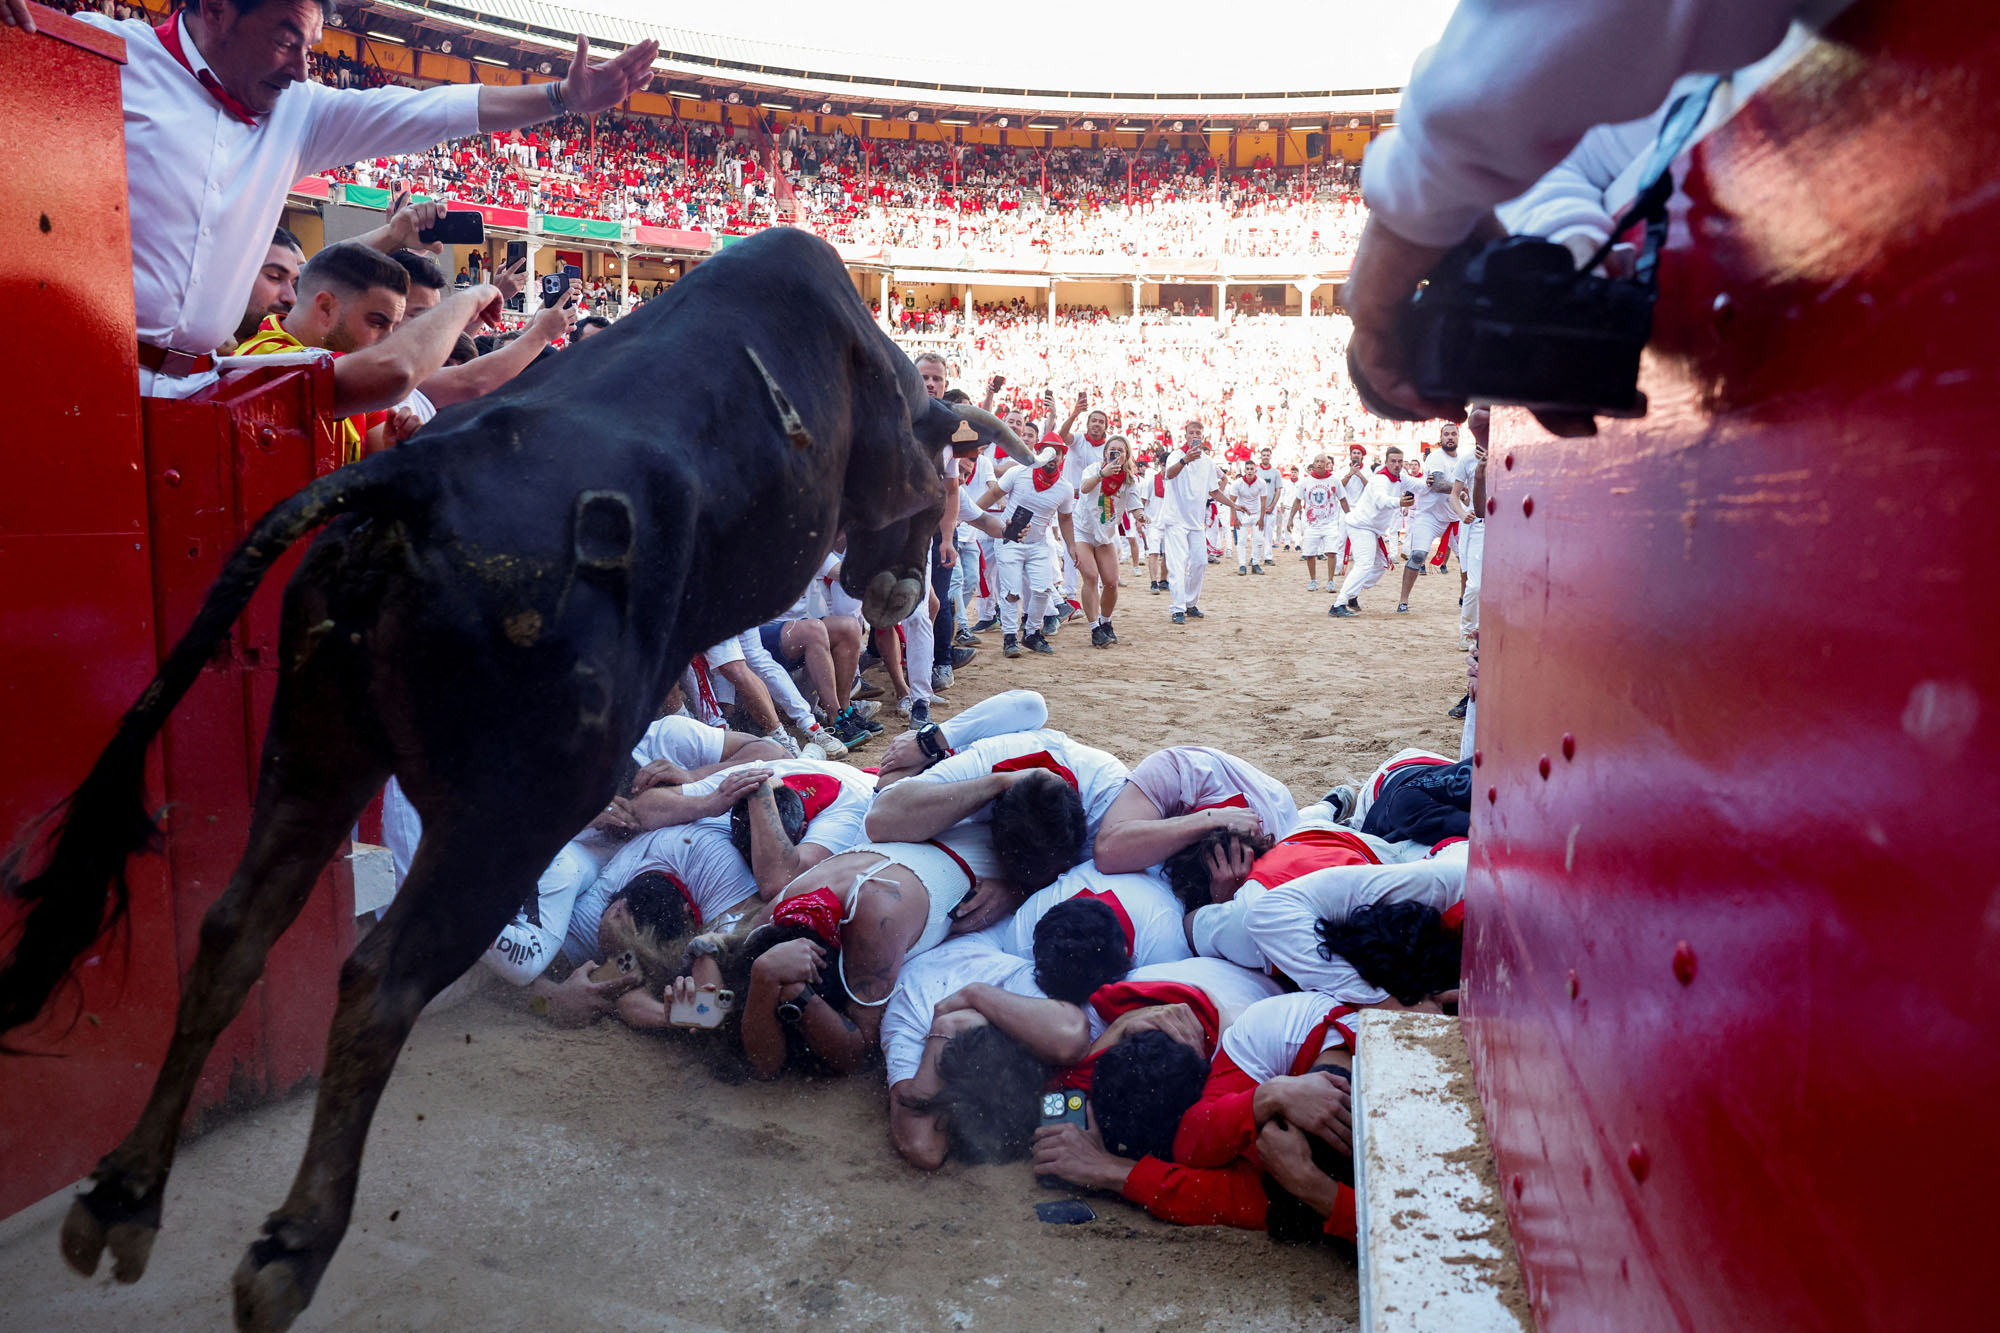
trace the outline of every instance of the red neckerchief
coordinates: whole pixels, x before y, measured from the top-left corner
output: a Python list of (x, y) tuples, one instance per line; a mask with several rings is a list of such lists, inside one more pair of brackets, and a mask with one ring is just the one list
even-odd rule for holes
[(781, 778), (781, 785), (798, 793), (802, 800), (805, 820), (808, 824), (837, 800), (842, 793), (841, 783), (833, 776), (821, 774), (792, 774)]
[(1101, 474), (1100, 483), (1100, 491), (1107, 496), (1115, 495), (1123, 488), (1128, 475), (1125, 471), (1121, 470), (1116, 472), (1108, 472)]
[(1032, 753), (999, 761), (992, 766), (991, 771), (995, 773), (1012, 772), (1038, 768), (1054, 772), (1073, 790), (1081, 791), (1074, 771), (1058, 762), (1047, 750)]
[(1271, 890), (1305, 874), (1336, 866), (1380, 864), (1379, 859), (1358, 834), (1344, 830), (1308, 829), (1293, 834), (1278, 843), (1254, 862), (1248, 878)]
[(1394, 482), (1401, 480), (1405, 474), (1391, 469), (1385, 466), (1377, 474)]
[(1045, 437), (1043, 444), (1056, 449), (1056, 456), (1048, 470), (1037, 467), (1033, 473), (1033, 481), (1036, 491), (1042, 492), (1052, 488), (1061, 478), (1067, 450), (1057, 437), (1052, 435)]
[[(1180, 1003), (1188, 1004), (1203, 1028), (1208, 1054), (1212, 1057), (1220, 1042), (1220, 1014), (1212, 999), (1198, 987), (1171, 981), (1120, 981), (1101, 987), (1090, 996), (1088, 1003), (1107, 1024), (1126, 1013), (1139, 1008)], [(1092, 1087), (1095, 1062), (1101, 1052), (1088, 1056), (1083, 1062), (1059, 1073), (1057, 1084), (1087, 1091)]]
[(181, 38), (179, 17), (175, 15), (153, 29), (161, 44), (177, 63), (201, 84), (230, 116), (248, 125), (254, 126), (259, 122), (248, 107), (225, 88), (209, 69), (195, 72), (185, 52)]
[(1308, 469), (1309, 474), (1316, 479), (1325, 480), (1333, 475), (1331, 468), (1324, 472), (1319, 471), (1315, 469)]
[(1165, 487), (1166, 479), (1163, 467), (1161, 470), (1155, 473), (1154, 482), (1154, 493), (1156, 498), (1163, 498), (1165, 494)]
[(1103, 902), (1112, 911), (1121, 928), (1128, 946), (1128, 956), (1136, 954), (1136, 929), (1127, 910), (1114, 891), (1099, 892), (1087, 889), (1079, 891), (1075, 897)]

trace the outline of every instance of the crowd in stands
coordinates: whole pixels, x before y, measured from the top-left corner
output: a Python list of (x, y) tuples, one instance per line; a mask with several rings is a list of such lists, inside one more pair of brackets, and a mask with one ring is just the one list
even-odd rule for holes
[[(1345, 162), (1284, 169), (1263, 158), (1248, 168), (1228, 168), (1198, 149), (1036, 150), (929, 142), (864, 140), (840, 131), (814, 135), (792, 125), (777, 135), (726, 136), (713, 124), (603, 114), (592, 122), (571, 115), (530, 130), (454, 140), (424, 153), (376, 158), (333, 173), (334, 178), (376, 187), (406, 182), (421, 192), (563, 216), (632, 220), (656, 226), (739, 233), (788, 221), (842, 244), (933, 251), (969, 250), (1025, 258), (1059, 255), (1130, 258), (1325, 257), (1350, 253), (1365, 219), (1354, 168)], [(345, 87), (381, 73), (343, 58), (317, 61), (316, 78)]]

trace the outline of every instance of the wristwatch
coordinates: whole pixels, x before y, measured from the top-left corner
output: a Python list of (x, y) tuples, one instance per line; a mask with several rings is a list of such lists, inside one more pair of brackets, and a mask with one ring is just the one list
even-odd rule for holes
[(951, 756), (953, 752), (948, 744), (940, 726), (934, 722), (929, 722), (915, 731), (917, 744), (927, 758), (926, 768)]
[(788, 1024), (796, 1024), (802, 1021), (803, 1015), (817, 993), (809, 983), (802, 983), (802, 988), (797, 995), (788, 1000), (781, 1000), (774, 1011), (781, 1022)]

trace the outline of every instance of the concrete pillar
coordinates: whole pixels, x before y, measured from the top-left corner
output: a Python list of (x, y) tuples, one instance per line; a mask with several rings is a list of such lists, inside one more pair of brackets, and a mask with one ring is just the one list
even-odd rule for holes
[(1135, 279), (1130, 282), (1130, 297), (1129, 320), (1133, 323), (1138, 323), (1142, 297), (1142, 284), (1140, 280)]
[(618, 254), (620, 265), (619, 287), (617, 294), (617, 301), (621, 314), (629, 313), (629, 251), (620, 250)]
[(1226, 293), (1227, 284), (1223, 282), (1218, 282), (1213, 285), (1215, 290), (1214, 317), (1218, 323), (1225, 319)]
[(886, 270), (878, 273), (878, 323), (886, 330), (891, 329), (888, 304), (890, 289), (890, 275)]
[(1051, 326), (1055, 323), (1056, 305), (1056, 299), (1055, 282), (1052, 278), (1047, 289), (1046, 322)]
[(961, 310), (961, 317), (969, 321), (971, 319), (972, 289), (971, 284), (961, 284), (959, 291), (959, 295)]
[(1321, 284), (1318, 279), (1306, 279), (1297, 281), (1293, 284), (1301, 294), (1301, 316), (1305, 317), (1311, 314), (1311, 298), (1313, 294)]

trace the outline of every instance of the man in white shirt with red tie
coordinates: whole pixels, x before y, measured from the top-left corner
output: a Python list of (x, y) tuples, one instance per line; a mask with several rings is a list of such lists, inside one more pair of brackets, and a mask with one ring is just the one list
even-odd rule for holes
[[(447, 139), (524, 127), (566, 112), (587, 114), (617, 106), (648, 82), (658, 43), (648, 40), (593, 66), (583, 37), (566, 79), (516, 87), (451, 85), (427, 89), (336, 90), (308, 80), (308, 53), (321, 39), (327, 7), (318, 0), (197, 0), (161, 26), (82, 13), (77, 20), (124, 38), (127, 58), (121, 74), (133, 245), (133, 273), (142, 395), (183, 399), (214, 381), (213, 354), (236, 327), (291, 185), (304, 175), (369, 157), (421, 151)], [(0, 0), (8, 21), (25, 26), (25, 5)]]
[(1419, 483), (1404, 472), (1402, 449), (1393, 445), (1385, 450), (1383, 469), (1367, 479), (1360, 500), (1343, 504), (1352, 553), (1352, 567), (1328, 613), (1335, 617), (1351, 617), (1359, 615), (1358, 595), (1377, 584), (1390, 566), (1387, 540), (1403, 510), (1413, 506)]

